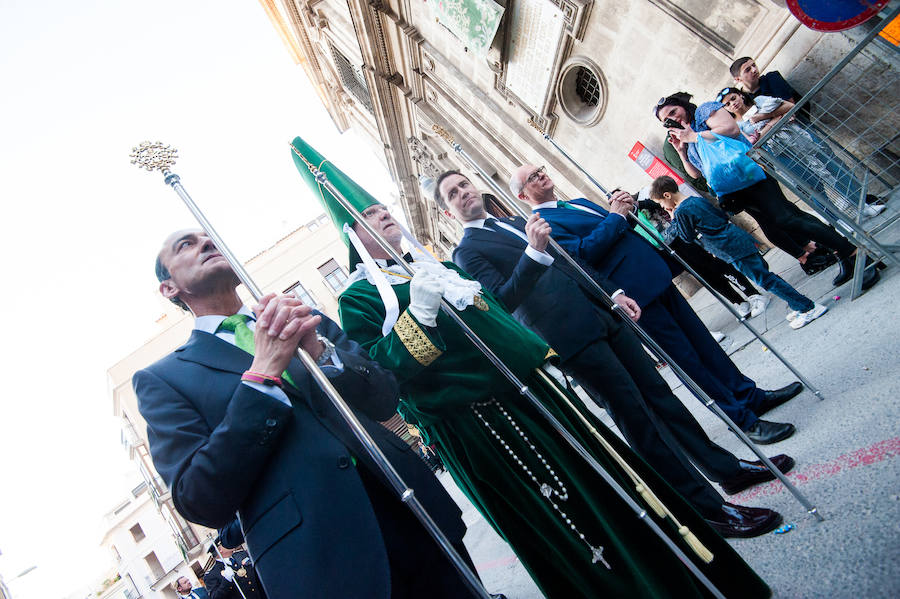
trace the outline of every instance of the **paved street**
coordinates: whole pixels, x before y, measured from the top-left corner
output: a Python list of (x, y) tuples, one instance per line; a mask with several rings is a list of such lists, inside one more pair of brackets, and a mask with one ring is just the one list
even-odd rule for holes
[[(797, 529), (782, 535), (767, 534), (759, 538), (732, 540), (732, 545), (773, 588), (775, 598), (884, 598), (900, 596), (900, 444), (898, 428), (900, 381), (897, 370), (900, 342), (897, 303), (900, 292), (900, 269), (892, 267), (882, 273), (882, 282), (855, 301), (849, 301), (849, 284), (833, 290), (830, 283), (836, 272), (835, 266), (813, 277), (805, 277), (796, 261), (776, 249), (765, 255), (770, 267), (808, 296), (829, 306), (829, 313), (797, 332), (789, 328), (784, 316), (789, 310), (783, 301), (774, 297), (766, 313), (750, 321), (802, 374), (821, 390), (823, 401), (808, 391), (766, 415), (766, 419), (793, 422), (799, 430), (791, 439), (766, 448), (767, 454), (789, 453), (798, 463), (789, 477), (827, 519), (818, 524), (780, 483), (761, 485), (731, 498), (732, 502), (778, 509)], [(469, 532), (465, 540), (489, 591), (505, 593), (511, 599), (529, 599), (542, 597), (507, 545), (499, 539), (455, 488), (451, 488), (465, 508)], [(774, 388), (795, 380), (792, 374), (704, 290), (690, 300), (710, 328), (727, 332), (732, 342), (724, 341), (738, 366), (763, 388)], [(714, 440), (742, 458), (756, 459), (721, 422), (682, 387), (667, 368), (663, 373)], [(878, 239), (898, 243), (900, 225), (896, 225)], [(452, 487), (448, 474), (441, 479)], [(889, 213), (898, 210), (892, 201)]]

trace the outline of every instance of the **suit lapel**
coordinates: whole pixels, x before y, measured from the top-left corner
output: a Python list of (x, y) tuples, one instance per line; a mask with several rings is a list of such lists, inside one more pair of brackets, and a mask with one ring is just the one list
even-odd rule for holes
[[(470, 227), (465, 229), (464, 238), (468, 238), (473, 242), (488, 243), (492, 243), (519, 248), (523, 248), (528, 244), (510, 231), (503, 231), (501, 227), (497, 226), (497, 230), (486, 229)], [(518, 223), (522, 219), (509, 218), (495, 219), (524, 233), (524, 222)]]
[(253, 356), (237, 347), (204, 331), (194, 330), (186, 344), (174, 351), (178, 358), (184, 360), (201, 364), (214, 369), (240, 374), (247, 370), (252, 362)]

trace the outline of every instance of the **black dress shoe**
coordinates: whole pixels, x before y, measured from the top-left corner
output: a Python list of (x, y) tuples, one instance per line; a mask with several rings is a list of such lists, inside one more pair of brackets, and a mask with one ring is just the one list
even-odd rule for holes
[(783, 519), (779, 513), (769, 509), (748, 507), (725, 503), (722, 507), (722, 512), (713, 519), (706, 519), (708, 524), (723, 537), (756, 537), (771, 531), (778, 527)]
[(775, 390), (770, 390), (764, 391), (764, 398), (760, 403), (753, 411), (757, 416), (761, 416), (767, 412), (791, 399), (801, 393), (804, 387), (800, 382), (796, 381), (786, 386)]
[[(838, 261), (839, 267), (838, 275), (833, 279), (832, 284), (836, 287), (841, 285), (851, 280), (853, 276), (855, 259), (854, 255), (842, 258)], [(864, 271), (862, 283), (862, 290), (866, 290), (872, 287), (880, 278), (877, 267), (873, 267), (869, 266), (870, 262), (867, 258), (866, 267)]]
[[(737, 475), (720, 483), (722, 490), (729, 495), (733, 495), (757, 484), (775, 479), (775, 475), (760, 461), (754, 461), (738, 460), (741, 472)], [(779, 454), (769, 459), (777, 469), (783, 473), (789, 472), (795, 465), (794, 459), (784, 454)]]
[(750, 427), (744, 431), (748, 438), (756, 444), (770, 444), (779, 442), (790, 437), (796, 430), (793, 424), (772, 422), (760, 419)]

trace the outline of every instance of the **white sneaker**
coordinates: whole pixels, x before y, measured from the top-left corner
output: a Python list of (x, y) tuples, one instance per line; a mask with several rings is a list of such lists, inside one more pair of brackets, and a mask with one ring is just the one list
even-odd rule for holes
[(788, 322), (791, 322), (796, 319), (799, 314), (800, 314), (799, 311), (793, 310), (786, 315), (785, 318)]
[(710, 333), (714, 339), (718, 344), (720, 342), (727, 337), (725, 334), (719, 331), (711, 331)]
[(755, 294), (748, 297), (748, 300), (752, 307), (751, 313), (750, 314), (751, 318), (758, 316), (764, 312), (769, 304), (770, 298), (759, 294)]
[(739, 304), (736, 308), (741, 318), (747, 318), (751, 315), (752, 309), (750, 302), (746, 301)]
[(882, 204), (866, 204), (863, 209), (862, 212), (864, 218), (870, 218), (878, 215), (887, 208)]
[(799, 314), (791, 321), (789, 326), (793, 329), (798, 329), (813, 321), (828, 311), (828, 307), (820, 304), (815, 304), (813, 309)]

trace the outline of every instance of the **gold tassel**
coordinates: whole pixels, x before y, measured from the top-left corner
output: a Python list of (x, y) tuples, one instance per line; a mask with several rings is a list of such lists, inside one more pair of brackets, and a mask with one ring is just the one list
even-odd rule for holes
[(713, 560), (714, 556), (701, 542), (686, 526), (681, 526), (678, 531), (688, 544), (701, 560), (708, 564)]
[(589, 431), (609, 454), (623, 469), (636, 486), (636, 490), (649, 507), (661, 518), (669, 517), (687, 544), (704, 563), (710, 563), (715, 557), (686, 526), (681, 525), (673, 513), (667, 509), (632, 468), (599, 433), (585, 416), (576, 408), (565, 394), (548, 375), (539, 368), (535, 370), (546, 384), (553, 388), (564, 402), (579, 418)]
[(666, 513), (658, 498), (642, 483), (638, 483), (636, 486), (636, 490), (651, 509), (656, 513), (659, 518), (666, 518)]

